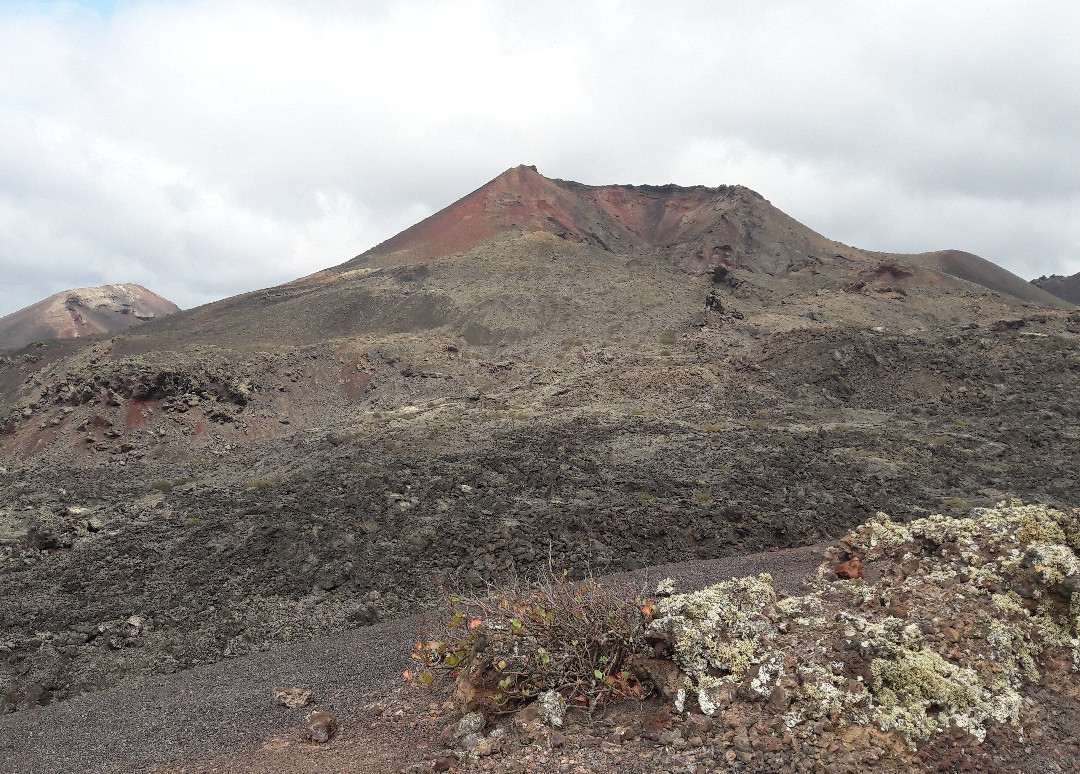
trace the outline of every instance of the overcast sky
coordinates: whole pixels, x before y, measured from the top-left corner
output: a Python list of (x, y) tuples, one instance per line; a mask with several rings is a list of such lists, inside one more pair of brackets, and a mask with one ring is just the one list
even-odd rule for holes
[(908, 252), (952, 247), (977, 252), (1024, 277), (1080, 270), (1080, 3), (1024, 1), (676, 2), (537, 2), (145, 0), (34, 2), (0, 0), (0, 316), (68, 287), (139, 281), (184, 307), (292, 279), (350, 258), (519, 163), (535, 164), (544, 175), (590, 183), (744, 184), (822, 234), (863, 248)]

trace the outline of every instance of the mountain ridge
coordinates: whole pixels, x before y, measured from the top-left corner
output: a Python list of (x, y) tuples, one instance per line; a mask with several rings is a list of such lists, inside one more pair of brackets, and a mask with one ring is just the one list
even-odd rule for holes
[(1046, 292), (1056, 296), (1073, 305), (1080, 305), (1080, 272), (1069, 276), (1058, 275), (1042, 276), (1032, 280), (1031, 284)]

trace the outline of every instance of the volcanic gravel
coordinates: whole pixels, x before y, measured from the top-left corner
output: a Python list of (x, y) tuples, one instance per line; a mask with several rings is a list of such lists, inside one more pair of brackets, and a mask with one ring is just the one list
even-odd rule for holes
[[(33, 774), (81, 772), (328, 770), (393, 771), (393, 762), (372, 752), (393, 750), (406, 754), (415, 743), (431, 740), (434, 729), (402, 720), (397, 738), (373, 739), (347, 725), (368, 703), (388, 694), (400, 684), (399, 673), (409, 665), (408, 653), (419, 619), (410, 616), (314, 641), (221, 662), (168, 676), (132, 680), (110, 689), (50, 706), (0, 717), (0, 772)], [(651, 588), (660, 578), (672, 577), (680, 589), (691, 590), (735, 576), (771, 572), (779, 590), (793, 592), (820, 560), (821, 548), (813, 547), (714, 560), (679, 563), (611, 576), (608, 580), (629, 591)], [(290, 710), (271, 701), (275, 686), (299, 686), (315, 689), (315, 706), (332, 711), (342, 720), (344, 744), (325, 748), (296, 744), (305, 710)]]

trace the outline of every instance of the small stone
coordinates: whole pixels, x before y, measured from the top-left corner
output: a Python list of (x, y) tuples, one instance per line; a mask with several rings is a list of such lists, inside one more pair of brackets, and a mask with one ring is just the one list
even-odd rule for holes
[(783, 687), (777, 686), (772, 691), (768, 700), (768, 706), (776, 712), (783, 712), (787, 710), (790, 704), (790, 698), (788, 692)]
[(525, 740), (531, 740), (536, 737), (543, 725), (542, 714), (538, 706), (534, 703), (526, 706), (516, 712), (512, 718), (511, 725), (514, 731)]
[(438, 758), (433, 762), (432, 769), (435, 772), (443, 772), (448, 771), (455, 767), (458, 763), (458, 759), (453, 754), (447, 754)]
[(489, 756), (495, 753), (499, 750), (499, 740), (490, 736), (480, 740), (472, 749), (472, 753), (478, 757), (484, 757)]
[(308, 738), (317, 743), (326, 743), (333, 737), (337, 730), (337, 719), (331, 712), (316, 710), (308, 714), (305, 722)]
[(838, 565), (833, 569), (838, 579), (859, 579), (863, 577), (863, 567), (859, 557), (852, 557), (852, 558)]
[(313, 691), (296, 687), (276, 687), (273, 693), (273, 697), (276, 703), (281, 704), (290, 709), (298, 709), (303, 707), (310, 703), (313, 697)]

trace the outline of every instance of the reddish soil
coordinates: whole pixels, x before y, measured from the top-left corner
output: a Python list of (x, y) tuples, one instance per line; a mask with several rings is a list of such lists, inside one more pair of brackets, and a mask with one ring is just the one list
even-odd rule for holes
[[(514, 229), (551, 233), (571, 241), (607, 244), (613, 240), (623, 246), (662, 245), (688, 241), (716, 225), (715, 201), (726, 189), (667, 186), (590, 186), (545, 178), (532, 166), (519, 166), (509, 170), (462, 199), (376, 247), (369, 255), (378, 258), (399, 254), (412, 260), (424, 260), (459, 253), (489, 240), (499, 233)], [(738, 236), (730, 221), (725, 226), (732, 240)]]

